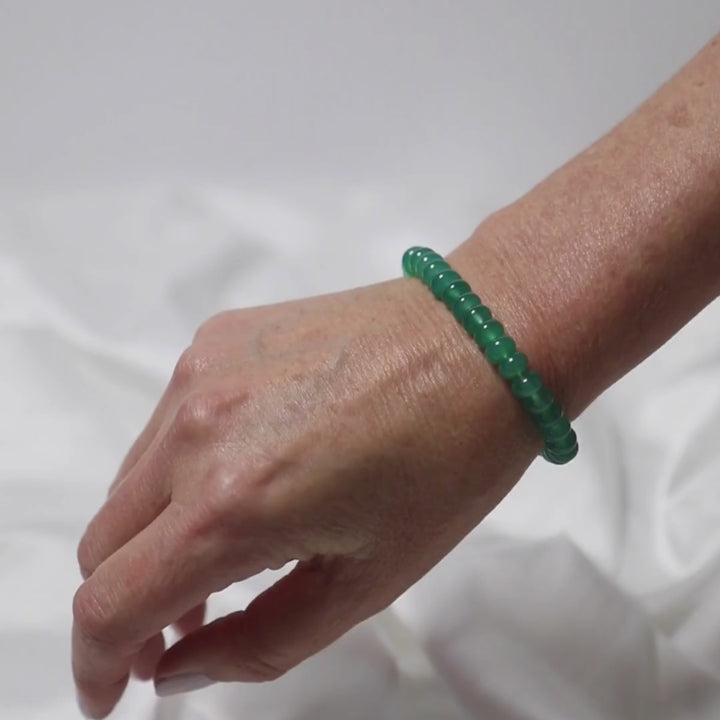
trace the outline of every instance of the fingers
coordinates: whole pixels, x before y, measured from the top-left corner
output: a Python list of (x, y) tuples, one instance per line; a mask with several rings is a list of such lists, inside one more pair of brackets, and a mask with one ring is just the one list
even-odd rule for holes
[(88, 579), (101, 563), (145, 528), (167, 507), (171, 496), (171, 490), (168, 481), (170, 474), (168, 465), (161, 454), (149, 451), (134, 467), (126, 481), (119, 485), (89, 524), (78, 546), (77, 556), (83, 578)]
[[(198, 547), (183, 524), (187, 524), (176, 506), (171, 505), (145, 529), (100, 565), (75, 595), (73, 606), (74, 619), (72, 643), (73, 670), (81, 705), (89, 717), (105, 717), (116, 703), (124, 689), (130, 669), (148, 639), (156, 635), (166, 626), (204, 602), (208, 595), (218, 589), (217, 571), (212, 565), (212, 556), (208, 548)], [(198, 556), (201, 551), (205, 556), (201, 561)]]
[(180, 380), (184, 380), (184, 374), (189, 363), (189, 351), (185, 351), (175, 369), (173, 376), (145, 427), (131, 447), (121, 464), (108, 491), (108, 496), (111, 496), (155, 440), (172, 415), (178, 400)]
[[(191, 347), (182, 354), (176, 366), (171, 380), (151, 419), (125, 459), (110, 489), (106, 503), (91, 522), (78, 548), (78, 559), (83, 577), (87, 579), (97, 566), (151, 522), (167, 505), (170, 499), (172, 480), (175, 476), (172, 464), (179, 465), (177, 439), (172, 437), (174, 428), (178, 425), (178, 414), (189, 423), (195, 422), (193, 399), (203, 395), (197, 390), (205, 373), (223, 365), (220, 356), (209, 359), (200, 351)], [(182, 415), (183, 407), (190, 411)]]
[(150, 446), (162, 427), (167, 415), (167, 397), (169, 393), (169, 389), (167, 389), (160, 402), (156, 408), (147, 424), (133, 444), (123, 460), (108, 490), (108, 497), (112, 495), (130, 471), (134, 468), (136, 464)]
[(218, 353), (211, 357), (191, 345), (181, 355), (175, 366), (172, 376), (148, 423), (133, 444), (124, 459), (108, 491), (108, 496), (113, 494), (168, 424), (175, 412), (183, 397), (197, 385), (209, 371), (214, 370), (216, 365), (222, 366), (222, 358)]
[(165, 649), (165, 641), (162, 633), (157, 633), (147, 640), (133, 661), (132, 668), (133, 675), (140, 680), (149, 680), (154, 676), (157, 665)]
[(377, 610), (368, 603), (364, 589), (368, 584), (361, 566), (342, 560), (301, 563), (292, 572), (254, 600), (245, 611), (232, 614), (203, 627), (171, 647), (162, 658), (157, 668), (156, 689), (160, 696), (201, 687), (211, 681), (261, 681), (274, 679), (334, 641), (358, 622)]
[(203, 625), (206, 611), (206, 604), (204, 603), (193, 608), (187, 613), (173, 623), (174, 626), (179, 633), (184, 636), (194, 631)]
[[(154, 676), (157, 664), (165, 649), (165, 641), (163, 633), (158, 633), (147, 640), (133, 662), (132, 673), (138, 680), (149, 680)], [(204, 603), (195, 607), (173, 623), (173, 626), (182, 637), (202, 626), (206, 610), (206, 604)]]

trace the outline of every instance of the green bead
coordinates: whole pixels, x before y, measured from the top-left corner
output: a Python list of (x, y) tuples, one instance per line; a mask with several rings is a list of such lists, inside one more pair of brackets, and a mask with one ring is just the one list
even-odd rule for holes
[(551, 449), (546, 446), (543, 450), (541, 454), (544, 459), (552, 463), (557, 464), (562, 464), (562, 458), (555, 455)]
[(432, 281), (430, 287), (432, 292), (436, 298), (442, 300), (447, 288), (454, 282), (461, 280), (460, 274), (452, 270), (447, 270), (436, 275)]
[(546, 448), (557, 457), (572, 456), (576, 455), (578, 447), (577, 438), (575, 433), (572, 429), (566, 437), (560, 440), (546, 442)]
[(488, 319), (473, 335), (474, 339), (483, 350), (486, 350), (490, 343), (504, 335), (504, 328), (500, 322), (494, 319)]
[(423, 263), (426, 262), (426, 258), (430, 258), (428, 262), (435, 258), (441, 257), (431, 249), (422, 247), (417, 249), (412, 259), (410, 268), (413, 276), (415, 277), (419, 277), (419, 273)]
[(472, 336), (475, 337), (475, 333), (489, 321), (492, 317), (490, 310), (480, 302), (466, 311), (462, 323), (467, 332)]
[(434, 260), (423, 266), (421, 278), (430, 288), (433, 280), (437, 275), (443, 272), (449, 271), (450, 267), (444, 260), (440, 259), (441, 260)]
[(561, 417), (549, 423), (538, 423), (541, 432), (547, 441), (558, 440), (565, 437), (571, 430), (571, 426), (569, 420), (564, 416)]
[(452, 283), (446, 290), (442, 298), (452, 312), (455, 313), (455, 307), (459, 299), (464, 295), (472, 292), (470, 286), (465, 280), (459, 280)]
[(542, 454), (545, 459), (552, 463), (560, 465), (570, 462), (578, 453), (579, 448), (577, 444), (575, 444), (574, 448), (570, 451), (566, 453), (557, 453), (546, 447)]
[(511, 384), (511, 389), (514, 395), (519, 398), (525, 398), (530, 396), (537, 392), (542, 386), (542, 381), (539, 375), (533, 371), (528, 371), (514, 378)]
[(481, 305), (482, 303), (479, 297), (473, 292), (469, 292), (459, 298), (453, 309), (453, 313), (455, 317), (466, 330), (465, 322), (468, 315), (472, 309)]
[(502, 335), (490, 343), (485, 350), (486, 357), (492, 364), (498, 364), (512, 355), (516, 350), (516, 344), (509, 336)]
[(413, 277), (415, 270), (415, 264), (417, 257), (425, 248), (415, 246), (410, 248), (403, 254), (402, 261), (402, 266), (404, 276)]
[(444, 261), (441, 256), (433, 251), (429, 250), (421, 253), (417, 256), (415, 263), (415, 269), (414, 276), (422, 280), (424, 279), (424, 274), (425, 270), (431, 263)]
[(548, 440), (546, 444), (547, 447), (557, 454), (562, 454), (571, 451), (577, 443), (577, 437), (575, 431), (571, 429), (564, 437), (558, 439)]
[(563, 411), (559, 403), (554, 399), (548, 406), (536, 411), (531, 411), (531, 416), (537, 423), (548, 424), (553, 422), (561, 417)]
[(549, 388), (543, 386), (530, 396), (521, 399), (521, 403), (526, 411), (528, 411), (531, 415), (540, 412), (550, 405), (555, 400)]
[(503, 378), (510, 380), (526, 371), (528, 366), (528, 361), (527, 356), (519, 352), (515, 352), (501, 362), (498, 367), (498, 371)]

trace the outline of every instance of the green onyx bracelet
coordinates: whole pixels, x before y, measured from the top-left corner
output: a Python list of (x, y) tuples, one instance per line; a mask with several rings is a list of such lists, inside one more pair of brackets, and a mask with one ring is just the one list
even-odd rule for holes
[(545, 459), (556, 464), (566, 464), (578, 454), (577, 437), (561, 407), (548, 387), (544, 385), (540, 375), (529, 368), (527, 356), (518, 350), (513, 339), (506, 334), (502, 324), (492, 316), (491, 312), (472, 291), (470, 285), (438, 254), (429, 248), (412, 247), (403, 254), (402, 263), (404, 275), (422, 280), (430, 289), (435, 297), (443, 302), (484, 353), (486, 358), (496, 367), (500, 375), (509, 383), (512, 394), (518, 399), (545, 440), (545, 446), (542, 454)]

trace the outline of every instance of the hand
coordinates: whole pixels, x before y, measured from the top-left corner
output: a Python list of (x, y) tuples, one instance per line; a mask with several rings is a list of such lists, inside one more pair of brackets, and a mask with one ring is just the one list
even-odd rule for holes
[[(218, 315), (203, 325), (179, 362), (158, 407), (122, 465), (107, 500), (87, 529), (77, 552), (85, 581), (74, 597), (73, 668), (81, 705), (90, 717), (105, 717), (121, 696), (133, 666), (140, 677), (154, 677), (161, 695), (215, 681), (258, 681), (276, 678), (397, 598), (469, 532), (519, 478), (540, 443), (506, 388), (443, 306), (419, 282), (405, 279), (334, 295)], [(267, 568), (280, 568), (290, 561), (299, 561), (291, 572), (242, 610), (202, 627), (203, 604), (211, 594)], [(188, 634), (165, 653), (161, 630), (173, 622)]]

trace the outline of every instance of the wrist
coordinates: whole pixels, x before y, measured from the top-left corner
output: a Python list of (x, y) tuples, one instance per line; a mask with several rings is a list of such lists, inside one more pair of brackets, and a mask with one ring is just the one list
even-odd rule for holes
[[(469, 283), (516, 343), (518, 349), (528, 357), (529, 367), (538, 373), (563, 407), (568, 417), (573, 418), (579, 413), (579, 405), (573, 329), (578, 320), (572, 302), (567, 302), (562, 284), (537, 271), (542, 264), (522, 216), (522, 209), (515, 204), (491, 216), (478, 227), (471, 237), (448, 256), (448, 260)], [(551, 262), (563, 262), (561, 257)]]
[[(405, 278), (396, 282), (401, 299), (398, 305), (402, 318), (399, 324), (404, 330), (398, 343), (405, 357), (415, 357), (408, 375), (414, 378), (414, 386), (426, 397), (421, 405), (425, 413), (431, 415), (431, 421), (421, 424), (430, 430), (429, 437), (432, 444), (445, 443), (448, 467), (464, 467), (514, 483), (543, 447), (542, 437), (517, 399), (512, 395), (509, 385), (486, 358), (475, 342), (444, 304), (437, 299), (423, 282), (413, 278)], [(499, 268), (493, 274), (495, 280), (502, 279)], [(469, 477), (477, 477), (477, 473), (470, 472)]]

